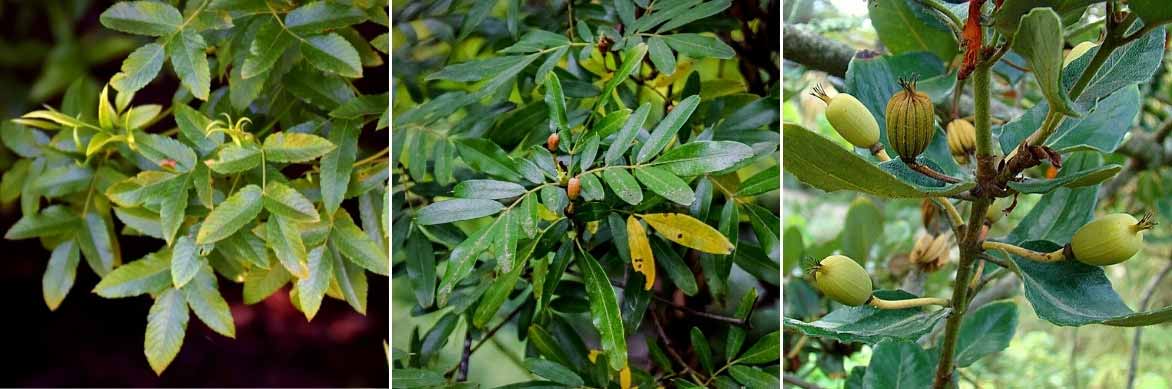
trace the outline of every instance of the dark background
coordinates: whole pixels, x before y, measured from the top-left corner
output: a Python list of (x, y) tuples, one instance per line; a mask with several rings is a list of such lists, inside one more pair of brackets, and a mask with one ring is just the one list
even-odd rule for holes
[[(360, 315), (342, 301), (327, 298), (312, 323), (288, 303), (289, 285), (255, 306), (242, 304), (242, 285), (220, 278), (220, 291), (231, 306), (237, 330), (236, 340), (214, 333), (192, 314), (182, 349), (160, 378), (148, 366), (143, 350), (146, 317), (153, 300), (144, 296), (121, 299), (104, 299), (91, 292), (99, 278), (81, 261), (73, 288), (56, 312), (49, 311), (41, 295), (41, 278), (50, 254), (37, 240), (12, 241), (0, 239), (0, 340), (6, 359), (0, 363), (0, 387), (117, 386), (156, 387), (191, 386), (242, 387), (388, 387), (388, 365), (383, 343), (389, 340), (388, 278), (368, 273), (369, 289), (367, 316)], [(50, 7), (72, 13), (74, 35), (118, 35), (101, 27), (97, 16), (113, 2), (95, 1), (0, 1), (0, 49), (19, 47), (20, 51), (1, 55), (21, 56), (0, 61), (0, 117), (3, 121), (44, 104), (59, 106), (63, 90), (44, 101), (33, 101), (28, 95), (30, 86), (49, 68), (71, 57), (49, 55), (52, 48), (60, 44), (51, 29)], [(136, 94), (134, 105), (153, 103), (168, 104), (173, 93), (180, 87), (168, 63), (155, 81)], [(69, 78), (92, 77), (101, 85), (118, 71), (127, 52), (104, 62), (87, 64)], [(124, 264), (162, 247), (163, 242), (154, 239), (119, 236)], [(364, 68), (364, 78), (354, 82), (362, 93), (385, 93), (388, 85), (388, 66)], [(387, 132), (363, 129), (359, 158), (388, 146)], [(0, 232), (6, 231), (20, 216), (19, 205), (0, 206)], [(385, 27), (369, 22), (357, 27), (368, 39), (386, 31)], [(0, 149), (0, 170), (6, 169), (15, 156)], [(169, 118), (157, 126), (169, 128), (175, 125)], [(213, 79), (213, 90), (226, 81)], [(344, 204), (356, 214), (352, 200)]]

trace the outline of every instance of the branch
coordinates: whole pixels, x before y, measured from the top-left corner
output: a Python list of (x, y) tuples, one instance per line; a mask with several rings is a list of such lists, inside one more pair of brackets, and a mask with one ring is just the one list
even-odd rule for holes
[(784, 382), (804, 389), (822, 389), (821, 387), (815, 384), (805, 381), (798, 377), (794, 375), (790, 374), (784, 374), (783, 378)]
[(786, 49), (783, 53), (784, 58), (798, 63), (808, 68), (825, 72), (831, 75), (844, 78), (849, 63), (856, 54), (856, 50), (848, 45), (822, 36), (807, 25), (783, 24), (783, 44)]
[[(654, 293), (650, 293), (650, 296), (656, 301), (656, 305), (663, 304), (691, 315), (724, 322), (738, 326), (745, 327), (748, 323), (744, 320), (712, 313), (695, 310), (686, 306), (678, 304), (670, 300), (661, 297)], [(626, 288), (624, 281), (616, 280), (610, 280), (612, 285), (622, 289)]]
[[(1172, 260), (1169, 260), (1158, 274), (1150, 280), (1142, 292), (1143, 297), (1137, 310), (1142, 311), (1146, 310), (1160, 283), (1170, 273), (1172, 273)], [(1127, 380), (1127, 389), (1133, 389), (1139, 361), (1139, 357), (1143, 327), (1141, 326), (1136, 328), (1132, 344)]]

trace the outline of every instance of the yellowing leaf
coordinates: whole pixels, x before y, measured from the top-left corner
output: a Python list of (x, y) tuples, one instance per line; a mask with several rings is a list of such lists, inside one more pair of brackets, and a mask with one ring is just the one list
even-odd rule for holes
[(646, 280), (645, 285), (645, 290), (649, 290), (653, 286), (655, 279), (655, 260), (645, 230), (640, 222), (633, 216), (629, 216), (627, 220), (627, 225), (628, 241), (632, 265), (636, 272), (644, 274)]
[(629, 366), (625, 366), (619, 373), (620, 379), (620, 385), (621, 389), (627, 389), (631, 388), (631, 372)]
[(686, 214), (674, 213), (661, 213), (659, 214), (649, 214), (641, 215), (644, 221), (666, 238), (681, 245), (708, 253), (725, 255), (733, 253), (734, 245), (716, 229)]

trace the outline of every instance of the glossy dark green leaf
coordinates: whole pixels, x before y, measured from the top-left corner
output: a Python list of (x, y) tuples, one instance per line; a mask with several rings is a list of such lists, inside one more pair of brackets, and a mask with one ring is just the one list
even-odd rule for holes
[(606, 165), (612, 165), (622, 163), (622, 159), (641, 129), (647, 118), (650, 111), (650, 103), (644, 103), (633, 114), (629, 115), (627, 119), (607, 150), (604, 159)]
[(481, 179), (463, 181), (456, 185), (453, 190), (453, 195), (463, 198), (478, 199), (488, 199), (492, 200), (516, 197), (526, 193), (526, 189), (522, 186), (515, 183), (502, 181)]
[(528, 337), (529, 341), (538, 352), (542, 355), (554, 362), (564, 366), (570, 365), (569, 358), (566, 354), (566, 351), (560, 348), (557, 343), (547, 330), (537, 325), (531, 325), (528, 329)]
[(648, 30), (669, 20), (677, 17), (685, 13), (693, 6), (701, 2), (703, 0), (681, 0), (679, 1), (669, 2), (661, 4), (655, 4), (653, 11), (646, 13), (639, 18), (632, 27), (637, 32), (642, 32)]
[(462, 139), (456, 142), (457, 149), (464, 162), (474, 169), (503, 179), (507, 181), (516, 182), (522, 178), (516, 169), (515, 162), (498, 145), (487, 139)]
[(695, 58), (705, 58), (732, 59), (736, 52), (729, 46), (721, 40), (712, 36), (690, 33), (682, 33), (678, 34), (661, 36), (665, 43), (673, 49), (682, 54)]
[[(1102, 152), (1108, 152), (1117, 148), (1131, 128), (1131, 123), (1139, 112), (1140, 93), (1138, 87), (1132, 85), (1123, 88), (1096, 102), (1086, 102), (1094, 105), (1080, 118), (1067, 117), (1047, 140), (1045, 145), (1058, 150), (1069, 151), (1090, 149)], [(1013, 121), (1001, 127), (1002, 131), (998, 139), (1002, 148), (1009, 150), (1035, 130), (1025, 127), (1039, 125), (1044, 119), (1046, 110), (1035, 107)], [(1085, 102), (1084, 98), (1080, 97), (1079, 102)]]
[(565, 130), (569, 129), (566, 103), (564, 94), (562, 90), (562, 85), (556, 73), (550, 72), (544, 81), (545, 89), (544, 100), (549, 109), (550, 127), (551, 131)]
[[(947, 308), (925, 313), (922, 309), (882, 310), (868, 306), (840, 308), (816, 321), (808, 323), (786, 317), (784, 321), (784, 326), (810, 336), (827, 337), (843, 342), (860, 342), (868, 344), (875, 344), (884, 339), (893, 339), (914, 341), (927, 332), (940, 320), (947, 316), (951, 309)], [(875, 295), (881, 298), (892, 300), (915, 298), (916, 296), (900, 291), (876, 291)]]
[(1078, 171), (1065, 172), (1059, 176), (1052, 179), (1045, 179), (1025, 178), (1021, 181), (1012, 181), (1008, 183), (1009, 187), (1021, 193), (1047, 193), (1059, 187), (1074, 188), (1098, 184), (1113, 177), (1122, 170), (1122, 165), (1114, 164)]
[(694, 275), (687, 265), (675, 250), (667, 243), (660, 239), (650, 239), (653, 251), (655, 254), (656, 264), (666, 272), (668, 279), (687, 296), (694, 296), (698, 291), (698, 287)]
[(933, 358), (928, 352), (915, 343), (908, 341), (884, 341), (876, 345), (873, 353), (873, 361), (867, 368), (864, 377), (864, 388), (925, 388), (930, 387), (934, 377), (935, 365)]
[(248, 79), (264, 73), (271, 69), (289, 47), (293, 45), (296, 41), (292, 35), (288, 34), (276, 19), (269, 19), (262, 21), (254, 39), (248, 49), (247, 55), (241, 69), (241, 77)]
[(322, 201), (327, 214), (331, 214), (336, 211), (343, 199), (349, 183), (354, 163), (356, 159), (358, 134), (360, 129), (352, 123), (344, 122), (334, 126), (327, 139), (337, 147), (322, 157), (320, 165), (321, 174), (319, 178)]
[(491, 244), (498, 234), (497, 229), (498, 223), (494, 223), (483, 227), (471, 234), (462, 242), (451, 250), (448, 259), (448, 264), (442, 277), (437, 296), (437, 305), (442, 308), (447, 305), (448, 299), (457, 284), (470, 274), (477, 260)]
[(757, 245), (741, 239), (733, 255), (733, 261), (739, 267), (744, 270), (757, 279), (772, 285), (780, 285), (780, 264), (768, 256), (769, 255)]
[(686, 182), (665, 169), (653, 166), (642, 166), (634, 169), (635, 176), (643, 186), (655, 193), (675, 203), (686, 206), (691, 205), (695, 200), (695, 194)]
[(396, 368), (391, 371), (392, 378), (391, 387), (398, 389), (421, 388), (443, 386), (448, 383), (442, 374), (443, 373), (424, 369), (406, 368)]
[(214, 208), (209, 214), (201, 226), (196, 239), (196, 244), (205, 244), (214, 243), (231, 235), (256, 218), (262, 207), (262, 190), (255, 185), (249, 185), (242, 188)]
[(713, 365), (711, 352), (708, 340), (703, 333), (698, 327), (692, 327), (690, 334), (691, 343), (694, 353), (697, 355), (701, 365), (706, 373), (711, 373), (713, 370)]
[(531, 240), (520, 252), (511, 258), (505, 257), (498, 260), (512, 261), (508, 271), (500, 274), (493, 282), (485, 292), (473, 316), (473, 324), (478, 328), (483, 328), (495, 317), (497, 312), (504, 303), (508, 296), (513, 290), (525, 268), (524, 264), (537, 244), (538, 240)]
[(729, 368), (729, 374), (738, 382), (748, 387), (758, 388), (775, 387), (780, 387), (780, 383), (777, 377), (757, 368), (738, 365), (734, 365)]
[(103, 26), (115, 30), (128, 33), (152, 36), (164, 36), (178, 31), (183, 22), (183, 18), (179, 11), (169, 4), (151, 1), (128, 1), (117, 3), (104, 11), (100, 16), (100, 20)]
[(441, 317), (437, 323), (429, 330), (423, 340), (423, 344), (421, 349), (420, 362), (428, 363), (440, 352), (447, 343), (451, 334), (460, 321), (460, 316), (453, 313), (449, 313)]
[(755, 365), (756, 364), (765, 364), (777, 361), (780, 357), (780, 331), (773, 331), (761, 337), (734, 362), (734, 363)]
[(456, 221), (472, 219), (495, 214), (506, 208), (498, 202), (484, 199), (453, 199), (437, 202), (420, 209), (416, 213), (416, 223), (423, 225), (430, 225), (448, 223)]
[(676, 64), (676, 60), (675, 55), (661, 37), (653, 36), (647, 39), (648, 51), (652, 62), (659, 71), (666, 75), (670, 75), (675, 72)]
[(602, 349), (606, 354), (611, 370), (619, 370), (627, 366), (627, 348), (621, 313), (608, 277), (599, 263), (587, 252), (581, 250), (578, 260), (578, 265), (583, 274), (590, 303), (592, 321), (600, 336)]
[(419, 230), (412, 232), (407, 242), (407, 269), (410, 282), (412, 286), (418, 303), (423, 307), (429, 307), (434, 303), (436, 279), (435, 254), (431, 243)]
[(655, 31), (660, 32), (668, 31), (685, 25), (697, 20), (703, 19), (722, 12), (730, 6), (731, 0), (715, 0), (708, 1), (690, 9), (672, 18), (661, 26)]
[[(851, 190), (888, 198), (916, 198), (953, 195), (970, 189), (975, 185), (969, 182), (928, 187), (909, 181), (909, 177), (897, 177), (825, 138), (800, 126), (793, 124), (785, 124), (783, 133), (784, 143), (782, 152), (784, 169), (805, 183), (826, 191)], [(907, 174), (920, 174), (911, 171)]]
[[(627, 79), (640, 65), (647, 52), (647, 46), (641, 43), (623, 52), (622, 58), (622, 64), (614, 73), (601, 90), (600, 97), (594, 104), (595, 109), (610, 99), (618, 84)], [(611, 160), (609, 151), (607, 161)], [(639, 116), (637, 112), (635, 116)]]
[(602, 171), (602, 177), (619, 198), (631, 205), (637, 205), (642, 202), (643, 198), (642, 190), (633, 176), (624, 169), (620, 168), (609, 168)]
[(339, 28), (359, 23), (366, 19), (365, 14), (358, 8), (337, 3), (324, 2), (310, 2), (289, 12), (285, 18), (284, 27), (296, 34), (310, 34)]
[[(725, 345), (725, 360), (730, 361), (734, 360), (738, 355), (746, 337), (746, 333), (745, 329), (737, 326), (730, 326), (727, 335)], [(734, 317), (743, 320), (748, 320), (749, 314), (755, 306), (758, 294), (756, 288), (750, 288), (742, 296), (736, 308)]]
[(736, 193), (737, 196), (755, 196), (781, 189), (780, 172), (780, 167), (772, 167), (761, 171), (742, 182)]
[(528, 32), (512, 45), (499, 51), (501, 53), (524, 53), (535, 52), (551, 48), (568, 45), (570, 43), (568, 38), (564, 35), (543, 30), (537, 29), (533, 29)]
[(588, 201), (597, 201), (605, 199), (605, 190), (604, 190), (601, 182), (594, 173), (587, 173), (579, 176), (581, 188), (581, 193), (583, 198)]
[(362, 77), (362, 64), (358, 51), (344, 38), (336, 33), (329, 33), (322, 35), (311, 36), (304, 39), (300, 47), (303, 55), (314, 67), (325, 72), (334, 73), (344, 77), (355, 78)]
[(871, 20), (880, 38), (885, 42), (891, 42), (890, 49), (893, 54), (921, 51), (930, 52), (942, 60), (951, 60), (958, 50), (956, 37), (935, 13), (936, 12), (919, 2), (877, 2), (868, 7)]
[(674, 108), (664, 118), (655, 128), (639, 150), (635, 162), (641, 164), (647, 162), (657, 155), (670, 143), (675, 139), (676, 135), (688, 120), (699, 104), (700, 100), (699, 95), (693, 95), (683, 100)]
[(983, 357), (1006, 349), (1013, 337), (1018, 323), (1018, 317), (1017, 304), (1011, 301), (1002, 301), (988, 304), (979, 308), (965, 317), (958, 336), (955, 358), (957, 367), (968, 367)]
[(157, 297), (148, 314), (144, 345), (145, 352), (148, 362), (157, 375), (161, 375), (179, 352), (183, 342), (189, 318), (187, 303), (180, 291), (168, 288)]
[(42, 280), (42, 292), (43, 298), (50, 311), (55, 311), (60, 305), (74, 284), (76, 275), (76, 270), (80, 260), (78, 246), (71, 239), (60, 244), (53, 250), (45, 270)]
[(1138, 15), (1145, 25), (1166, 23), (1172, 20), (1172, 8), (1167, 7), (1157, 0), (1135, 0), (1128, 3), (1129, 9)]
[(648, 164), (660, 167), (682, 177), (688, 177), (725, 170), (743, 163), (754, 156), (751, 147), (738, 142), (726, 141), (694, 141), (669, 150), (657, 159)]
[(524, 361), (525, 368), (536, 375), (550, 380), (557, 383), (571, 387), (579, 387), (585, 384), (581, 377), (580, 377), (570, 369), (558, 363), (544, 359), (530, 358)]

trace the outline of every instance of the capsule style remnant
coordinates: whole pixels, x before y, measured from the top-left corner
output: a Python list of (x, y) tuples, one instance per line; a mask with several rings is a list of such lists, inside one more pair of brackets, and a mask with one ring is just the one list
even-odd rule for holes
[(951, 153), (958, 163), (963, 165), (968, 163), (968, 156), (975, 151), (975, 128), (973, 124), (966, 120), (962, 119), (957, 119), (950, 122), (946, 125), (948, 145)]
[(867, 303), (872, 294), (872, 282), (865, 270), (851, 258), (840, 255), (831, 255), (819, 262), (814, 272), (815, 285), (825, 295), (842, 304), (850, 306), (858, 306)]
[(1080, 228), (1074, 235), (1070, 244), (1075, 259), (1086, 264), (1097, 266), (1106, 266), (1123, 262), (1135, 255), (1143, 246), (1143, 231), (1151, 228), (1156, 224), (1151, 214), (1145, 215), (1142, 219), (1138, 220), (1126, 213), (1117, 213), (1104, 216), (1094, 220)]
[(845, 93), (839, 93), (831, 98), (819, 84), (813, 88), (813, 95), (824, 101), (828, 105), (825, 113), (827, 120), (836, 131), (845, 139), (854, 146), (862, 148), (871, 148), (879, 142), (879, 129), (877, 121), (865, 106), (857, 98)]
[(892, 96), (889, 101), (886, 110), (886, 120), (888, 140), (892, 147), (905, 162), (911, 162), (929, 146), (935, 131), (933, 106), (931, 100), (926, 94), (915, 90), (915, 81), (900, 80), (900, 84), (903, 89)]

